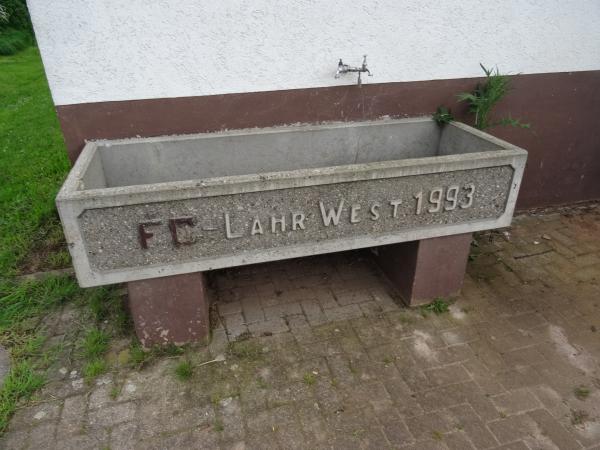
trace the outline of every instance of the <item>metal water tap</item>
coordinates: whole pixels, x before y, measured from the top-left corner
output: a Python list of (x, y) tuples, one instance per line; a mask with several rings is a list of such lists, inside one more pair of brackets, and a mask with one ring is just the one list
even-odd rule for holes
[(354, 72), (358, 73), (358, 84), (359, 88), (362, 85), (361, 74), (365, 72), (370, 76), (373, 76), (367, 66), (367, 55), (364, 55), (362, 65), (359, 67), (352, 67), (348, 65), (343, 63), (342, 59), (340, 58), (336, 72), (335, 78), (339, 78), (343, 74), (349, 73), (350, 72)]

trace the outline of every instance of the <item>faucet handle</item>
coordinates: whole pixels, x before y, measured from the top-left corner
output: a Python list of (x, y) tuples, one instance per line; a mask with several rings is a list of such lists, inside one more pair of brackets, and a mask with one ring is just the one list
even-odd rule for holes
[(336, 79), (340, 77), (340, 75), (347, 72), (347, 65), (344, 64), (342, 60), (342, 58), (340, 58), (338, 64), (337, 71), (336, 69), (335, 77)]
[(362, 70), (362, 71), (367, 72), (368, 76), (373, 76), (373, 75), (370, 71), (367, 66), (367, 54), (363, 55)]

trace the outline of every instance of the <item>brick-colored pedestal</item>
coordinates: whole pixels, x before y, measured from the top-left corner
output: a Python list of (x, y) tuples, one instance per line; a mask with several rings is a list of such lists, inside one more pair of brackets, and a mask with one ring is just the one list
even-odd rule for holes
[(144, 347), (169, 344), (180, 345), (191, 342), (199, 342), (207, 340), (210, 331), (209, 320), (209, 301), (207, 292), (205, 275), (201, 272), (188, 274), (128, 282), (129, 307), (134, 323), (137, 336)]
[(438, 297), (447, 297), (458, 293), (462, 286), (472, 238), (471, 233), (428, 239), (379, 247), (377, 253), (376, 260), (393, 285), (398, 289), (405, 303), (410, 306), (426, 304)]

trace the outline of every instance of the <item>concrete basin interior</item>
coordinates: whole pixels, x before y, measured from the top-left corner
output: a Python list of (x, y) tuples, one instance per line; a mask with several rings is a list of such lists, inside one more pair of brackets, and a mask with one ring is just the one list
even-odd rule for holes
[(491, 151), (502, 149), (501, 145), (453, 123), (441, 127), (429, 118), (407, 119), (340, 123), (310, 126), (293, 126), (176, 136), (105, 141), (96, 141), (97, 148), (82, 178), (81, 190), (108, 188), (220, 177), (327, 167), (418, 158), (434, 158), (439, 156)]

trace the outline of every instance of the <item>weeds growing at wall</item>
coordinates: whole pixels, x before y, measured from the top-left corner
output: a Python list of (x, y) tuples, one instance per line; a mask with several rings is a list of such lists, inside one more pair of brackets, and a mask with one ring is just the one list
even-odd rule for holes
[(482, 130), (491, 127), (499, 125), (518, 127), (525, 128), (529, 128), (530, 124), (521, 123), (519, 119), (514, 119), (509, 116), (496, 121), (492, 121), (490, 114), (492, 110), (502, 98), (504, 98), (510, 89), (510, 81), (507, 75), (500, 74), (498, 68), (494, 69), (489, 69), (480, 64), (481, 67), (484, 72), (486, 77), (484, 81), (477, 84), (476, 89), (472, 92), (465, 92), (458, 94), (459, 101), (463, 101), (469, 103), (469, 110), (475, 117), (475, 127)]
[[(530, 123), (521, 123), (520, 119), (514, 119), (510, 115), (496, 120), (492, 119), (492, 113), (497, 104), (504, 98), (511, 89), (509, 76), (499, 73), (498, 68), (492, 69), (488, 69), (482, 63), (480, 65), (485, 74), (485, 79), (477, 84), (475, 88), (472, 92), (464, 92), (457, 94), (458, 102), (466, 102), (469, 106), (469, 112), (474, 115), (474, 126), (482, 130), (499, 125), (506, 126), (511, 126), (521, 128), (530, 128)], [(437, 111), (433, 115), (433, 119), (440, 125), (451, 122), (454, 118), (448, 108), (442, 105), (438, 107)]]
[(444, 106), (439, 106), (436, 111), (433, 115), (433, 119), (440, 125), (444, 124), (449, 123), (454, 120), (454, 118), (452, 114), (450, 109), (449, 109)]

